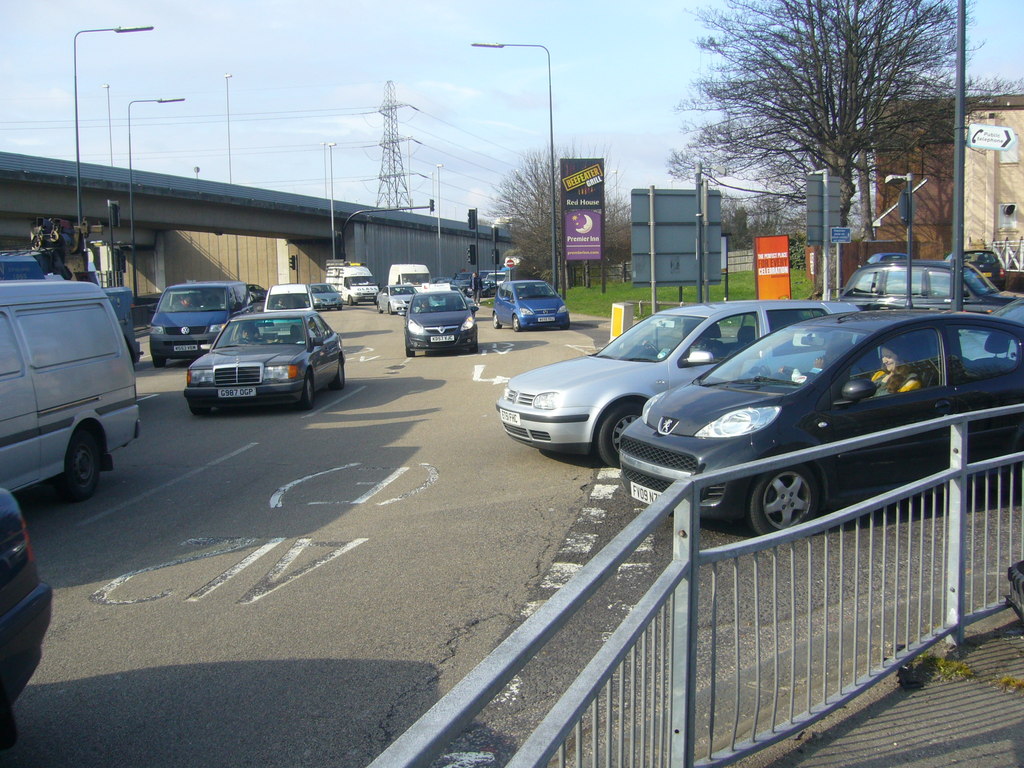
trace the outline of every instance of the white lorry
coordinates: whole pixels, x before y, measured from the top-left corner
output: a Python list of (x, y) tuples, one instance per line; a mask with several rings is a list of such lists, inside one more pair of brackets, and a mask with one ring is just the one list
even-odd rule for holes
[(326, 270), (326, 282), (335, 288), (344, 301), (350, 306), (360, 302), (374, 303), (379, 289), (371, 270), (366, 266), (345, 261), (328, 260)]
[(412, 284), (418, 289), (430, 283), (430, 273), (428, 268), (423, 264), (394, 264), (389, 268), (388, 285), (405, 284)]

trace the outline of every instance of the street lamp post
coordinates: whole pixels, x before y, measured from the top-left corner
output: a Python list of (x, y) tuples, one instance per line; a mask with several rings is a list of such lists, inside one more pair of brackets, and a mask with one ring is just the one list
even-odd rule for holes
[[(551, 198), (550, 202), (551, 230), (551, 261), (552, 285), (558, 292), (560, 282), (558, 272), (557, 225), (557, 185), (554, 149), (552, 73), (550, 52), (546, 46), (539, 44), (478, 43), (472, 43), (473, 47), (491, 48), (522, 47), (544, 49), (547, 59), (549, 102), (549, 133)], [(561, 294), (565, 296), (565, 289), (563, 285)]]
[(437, 202), (436, 206), (437, 210), (437, 270), (436, 275), (439, 276), (441, 272), (441, 170), (444, 164), (436, 164), (437, 172)]
[(333, 149), (336, 145), (336, 142), (328, 142), (326, 145), (329, 154), (330, 182), (329, 186), (330, 190), (329, 194), (331, 245), (331, 252), (332, 260), (336, 260), (336, 241), (335, 224), (334, 201), (333, 166)]
[(76, 200), (77, 224), (81, 225), (83, 221), (83, 211), (81, 187), (81, 170), (79, 124), (77, 66), (77, 40), (79, 35), (96, 32), (106, 32), (125, 33), (154, 30), (152, 26), (134, 27), (127, 28), (121, 27), (83, 30), (76, 32), (73, 42), (73, 79), (74, 115), (76, 170)]
[(111, 108), (110, 93), (110, 84), (104, 84), (101, 86), (105, 89), (106, 94), (108, 117), (108, 136), (111, 168), (114, 164), (113, 155), (112, 128)]
[(229, 82), (233, 75), (227, 72), (224, 76), (225, 80), (226, 94), (226, 111), (227, 133), (227, 148), (229, 179), (229, 183), (233, 183), (232, 170), (231, 143), (230, 108), (230, 95)]
[[(183, 102), (185, 98), (159, 99), (147, 99), (133, 100), (129, 102), (127, 112), (128, 141), (129, 187), (130, 242), (130, 246), (132, 262), (132, 288), (134, 296), (138, 298), (137, 268), (136, 247), (133, 174), (131, 128), (131, 108), (134, 103), (160, 103)], [(198, 168), (196, 170), (198, 179)]]

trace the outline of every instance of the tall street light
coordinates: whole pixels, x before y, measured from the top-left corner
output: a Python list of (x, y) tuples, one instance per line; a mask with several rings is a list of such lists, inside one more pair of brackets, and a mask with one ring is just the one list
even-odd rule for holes
[(441, 269), (441, 170), (444, 164), (436, 164), (437, 174), (437, 202), (436, 206), (437, 212), (437, 270), (436, 275), (440, 277)]
[(130, 227), (130, 242), (132, 262), (132, 288), (134, 296), (138, 297), (136, 245), (134, 201), (134, 195), (131, 130), (131, 108), (134, 103), (161, 103), (183, 102), (184, 98), (161, 99), (149, 99), (133, 100), (129, 102), (127, 112), (128, 140), (129, 186), (129, 213), (131, 222)]
[(110, 91), (110, 84), (103, 84), (101, 87), (105, 89), (106, 93), (108, 117), (108, 136), (110, 156), (110, 162), (112, 168), (114, 164), (113, 157), (112, 126), (111, 112)]
[(88, 33), (101, 32), (127, 33), (154, 30), (153, 26), (135, 27), (126, 28), (122, 27), (81, 30), (75, 33), (73, 44), (74, 110), (75, 136), (76, 170), (76, 198), (77, 224), (81, 225), (83, 220), (83, 211), (81, 187), (81, 172), (78, 97), (77, 64), (77, 40), (79, 35)]
[[(518, 47), (535, 48), (543, 49), (547, 56), (549, 103), (549, 138), (550, 160), (551, 196), (550, 206), (551, 210), (551, 262), (552, 284), (557, 292), (559, 288), (557, 236), (557, 185), (554, 146), (552, 74), (550, 52), (545, 45), (537, 44), (480, 43), (479, 43), (472, 43), (472, 47), (493, 48)], [(562, 294), (564, 297), (565, 291), (563, 286)]]
[(229, 183), (233, 183), (232, 170), (231, 143), (230, 108), (230, 95), (229, 82), (233, 75), (227, 72), (224, 76), (225, 80), (226, 94), (226, 109), (227, 131), (227, 148), (229, 179)]
[(329, 154), (330, 180), (330, 220), (331, 242), (331, 254), (332, 260), (336, 260), (336, 242), (335, 225), (334, 202), (333, 165), (333, 148), (337, 143), (329, 141), (326, 145)]

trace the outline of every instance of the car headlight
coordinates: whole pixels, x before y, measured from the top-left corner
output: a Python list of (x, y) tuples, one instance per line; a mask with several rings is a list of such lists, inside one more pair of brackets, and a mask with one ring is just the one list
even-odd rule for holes
[(556, 409), (560, 403), (559, 392), (544, 392), (535, 396), (533, 403), (534, 407), (539, 409), (550, 410)]
[(155, 335), (163, 335), (165, 332), (165, 328), (162, 326), (151, 325), (149, 331), (150, 334)]
[(212, 384), (214, 380), (213, 374), (213, 370), (209, 368), (189, 368), (187, 372), (187, 385), (203, 385)]
[(730, 412), (703, 427), (695, 433), (697, 437), (706, 438), (730, 438), (750, 434), (770, 425), (775, 419), (781, 410), (777, 405), (768, 407), (745, 408)]
[(662, 392), (648, 399), (642, 408), (641, 419), (644, 423), (648, 423), (648, 414), (651, 408), (665, 397), (666, 392)]
[(460, 328), (461, 331), (467, 331), (474, 327), (475, 321), (474, 317), (470, 314), (462, 324)]
[(561, 304), (556, 310), (556, 313), (561, 314), (561, 313), (565, 313), (569, 310), (567, 310), (567, 306), (565, 304)]
[(418, 323), (411, 319), (407, 319), (407, 327), (410, 333), (420, 335), (424, 334), (425, 332), (424, 328)]
[(522, 315), (531, 315), (535, 314), (533, 310), (526, 306), (522, 306), (518, 308)]
[(278, 365), (266, 366), (264, 372), (264, 381), (285, 381), (294, 380), (299, 377), (299, 366), (293, 364), (289, 365)]

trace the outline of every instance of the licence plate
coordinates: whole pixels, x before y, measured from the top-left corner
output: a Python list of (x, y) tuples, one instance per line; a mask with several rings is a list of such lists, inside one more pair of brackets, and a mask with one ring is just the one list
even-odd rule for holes
[(549, 316), (543, 316), (537, 318), (537, 322), (554, 322), (556, 318)]
[(640, 501), (647, 504), (653, 503), (662, 493), (630, 481), (630, 488), (631, 496)]
[(455, 335), (441, 335), (439, 336), (430, 336), (430, 342), (432, 343), (455, 342)]
[(231, 387), (229, 388), (222, 388), (218, 389), (218, 398), (229, 398), (252, 397), (256, 395), (256, 387)]
[(185, 344), (183, 345), (173, 345), (173, 352), (181, 352), (198, 351), (198, 344)]
[(500, 418), (502, 422), (515, 426), (521, 426), (520, 414), (508, 411), (503, 409), (499, 409)]

